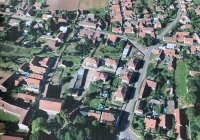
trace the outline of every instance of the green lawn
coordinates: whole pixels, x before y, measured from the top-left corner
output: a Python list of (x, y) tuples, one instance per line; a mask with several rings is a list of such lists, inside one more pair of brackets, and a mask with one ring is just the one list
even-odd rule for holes
[(13, 115), (7, 114), (9, 113), (5, 113), (2, 111), (0, 111), (0, 120), (5, 121), (14, 122), (18, 122), (19, 120), (19, 118)]
[(98, 98), (94, 98), (96, 99), (91, 99), (90, 103), (90, 107), (93, 108), (98, 109), (100, 103), (100, 99)]
[(176, 68), (175, 73), (175, 81), (176, 87), (175, 91), (177, 95), (184, 97), (185, 97), (187, 93), (186, 86), (187, 75), (189, 74), (189, 71), (184, 61), (183, 60), (179, 60), (178, 59)]
[(200, 4), (200, 1), (198, 0), (194, 0), (194, 3), (198, 5)]
[(94, 54), (94, 57), (101, 58), (109, 57), (110, 58), (115, 59), (119, 59), (121, 55), (122, 51), (122, 48), (113, 46), (105, 45), (100, 45)]

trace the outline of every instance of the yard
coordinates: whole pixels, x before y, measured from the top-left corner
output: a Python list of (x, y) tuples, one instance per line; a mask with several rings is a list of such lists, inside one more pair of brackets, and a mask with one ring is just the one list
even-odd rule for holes
[(15, 122), (19, 121), (19, 118), (13, 115), (7, 114), (9, 113), (5, 113), (2, 111), (0, 111), (0, 120), (4, 121)]
[(100, 103), (100, 99), (98, 98), (94, 98), (96, 99), (91, 99), (90, 102), (89, 106), (92, 108), (94, 108), (98, 110), (99, 105)]
[(108, 5), (108, 1), (106, 0), (80, 0), (79, 5), (79, 9), (85, 10), (94, 9), (104, 8)]
[(101, 44), (98, 48), (94, 54), (94, 57), (96, 57), (100, 59), (108, 57), (114, 59), (119, 59), (121, 55), (122, 51), (122, 48), (115, 46), (103, 45)]
[(187, 93), (186, 87), (187, 77), (188, 73), (189, 75), (189, 71), (184, 61), (183, 60), (179, 60), (178, 59), (176, 68), (175, 73), (175, 81), (176, 87), (175, 92), (178, 96), (183, 97), (185, 97)]

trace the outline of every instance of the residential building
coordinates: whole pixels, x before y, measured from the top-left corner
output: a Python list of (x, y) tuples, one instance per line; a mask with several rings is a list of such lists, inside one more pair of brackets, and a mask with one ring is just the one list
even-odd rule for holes
[(59, 46), (57, 41), (49, 40), (44, 44), (49, 48), (47, 49), (49, 49), (53, 51), (54, 51), (58, 49), (58, 45)]
[(123, 83), (129, 84), (133, 74), (134, 73), (130, 71), (126, 71), (122, 76), (121, 78)]
[(117, 36), (112, 34), (109, 34), (107, 38), (106, 44), (107, 46), (108, 42), (112, 42), (114, 44), (116, 42)]
[(174, 56), (175, 54), (175, 50), (173, 49), (165, 49), (164, 52), (165, 55), (170, 56)]
[(95, 71), (93, 75), (93, 80), (97, 81), (98, 80), (103, 80), (101, 81), (106, 82), (106, 80), (108, 76), (108, 74), (106, 73), (101, 72), (97, 71)]
[(128, 42), (124, 49), (122, 54), (122, 58), (126, 58), (128, 55), (131, 49), (131, 47), (129, 43)]
[(109, 110), (104, 110), (104, 112), (103, 110), (100, 118), (100, 122), (111, 122), (115, 123), (117, 119), (117, 112)]
[(28, 77), (31, 78), (41, 80), (43, 80), (43, 75), (36, 74), (32, 73), (30, 73)]
[(29, 127), (34, 117), (35, 113), (36, 112), (30, 109), (25, 109), (18, 107), (14, 105), (12, 105), (2, 100), (0, 100), (0, 110), (6, 113), (8, 113), (15, 116), (19, 118), (19, 122), (18, 123), (19, 129), (22, 129), (28, 132), (29, 131)]
[(42, 4), (41, 2), (35, 2), (35, 4), (33, 5), (37, 10), (41, 10)]
[(94, 36), (94, 32), (90, 30), (86, 29), (82, 29), (81, 31), (80, 29), (79, 35), (80, 37), (89, 38), (89, 39), (93, 37)]
[(96, 29), (96, 24), (89, 22), (83, 21), (79, 21), (79, 26), (83, 26), (83, 27)]
[(30, 71), (31, 70), (36, 73), (39, 74), (45, 74), (46, 72), (46, 68), (41, 67), (37, 66), (35, 66), (31, 65), (30, 67)]
[(27, 83), (28, 87), (39, 89), (41, 82), (41, 80), (31, 78), (27, 78)]
[(97, 68), (99, 63), (99, 60), (95, 58), (90, 57), (86, 57), (88, 58), (85, 58), (85, 65), (88, 66), (94, 67)]
[(120, 61), (108, 58), (106, 58), (105, 62), (105, 66), (110, 67), (114, 69), (116, 69), (118, 65), (118, 62)]
[(24, 137), (16, 136), (6, 135), (2, 135), (1, 138), (1, 140), (25, 140)]
[(64, 106), (65, 100), (61, 99), (50, 98), (44, 97), (40, 99), (39, 104), (39, 109), (43, 110), (43, 111), (47, 112), (47, 114), (55, 115), (60, 112), (60, 109), (61, 111), (63, 104)]
[(97, 120), (101, 119), (100, 118), (100, 114), (99, 113), (89, 112), (88, 113), (88, 117), (92, 117), (96, 119)]
[(153, 54), (157, 54), (158, 55), (160, 51), (160, 50), (156, 48), (155, 47), (152, 51)]
[(117, 28), (113, 27), (112, 30), (112, 32), (121, 34), (122, 32), (121, 27)]
[(127, 91), (127, 87), (123, 86), (119, 86), (115, 94), (116, 95), (116, 99), (114, 100), (124, 102), (126, 95)]
[(177, 138), (177, 140), (182, 140), (183, 138), (182, 128), (183, 128), (181, 124), (181, 116), (180, 109), (178, 108), (176, 109), (175, 110), (175, 115), (174, 113), (175, 119), (175, 131)]
[(21, 21), (19, 19), (15, 19), (11, 18), (9, 22), (9, 25), (14, 26), (18, 26), (19, 25)]
[(168, 70), (170, 71), (174, 71), (175, 58), (174, 57), (170, 57), (170, 60), (168, 64)]
[(142, 107), (141, 100), (138, 100), (136, 103), (135, 107), (134, 112), (136, 115), (141, 116), (143, 115), (143, 111)]
[(18, 93), (16, 99), (16, 100), (18, 99), (22, 99), (25, 101), (23, 102), (31, 103), (29, 102), (34, 102), (36, 99), (36, 97), (34, 96), (22, 93)]
[(142, 96), (145, 96), (147, 94), (149, 94), (147, 93), (151, 90), (149, 89), (154, 90), (155, 90), (157, 83), (153, 81), (145, 79), (143, 82), (142, 87), (141, 86), (139, 97), (140, 99), (144, 97)]
[(156, 127), (156, 120), (154, 119), (149, 118), (145, 117), (145, 122), (144, 120), (145, 126), (147, 129), (155, 129)]
[(163, 37), (163, 41), (166, 42), (172, 42), (176, 43), (176, 37)]
[(165, 129), (166, 129), (166, 115), (165, 114), (161, 114), (159, 117), (160, 121), (159, 123), (159, 127), (161, 127)]
[(141, 61), (140, 60), (135, 58), (131, 58), (127, 65), (128, 67), (128, 69), (135, 70), (139, 68)]

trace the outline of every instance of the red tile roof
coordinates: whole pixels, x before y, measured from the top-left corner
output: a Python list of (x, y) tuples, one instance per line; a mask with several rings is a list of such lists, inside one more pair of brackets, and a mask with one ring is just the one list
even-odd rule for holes
[(100, 118), (100, 114), (91, 112), (89, 112), (88, 115), (90, 117), (95, 117), (98, 121)]
[(3, 135), (2, 134), (1, 140), (24, 140), (24, 138), (15, 136)]
[(85, 58), (85, 62), (88, 62), (89, 63), (98, 65), (99, 61), (98, 59), (90, 57), (86, 57), (88, 58)]
[(146, 33), (144, 32), (139, 32), (139, 37), (140, 37), (144, 38), (146, 35)]
[(37, 79), (42, 80), (43, 80), (43, 75), (35, 74), (31, 73), (30, 75), (29, 73), (29, 78)]
[(164, 52), (166, 55), (175, 55), (175, 50), (171, 49), (165, 49)]
[(46, 68), (35, 66), (30, 66), (30, 70), (42, 73), (46, 73)]
[(131, 58), (127, 65), (133, 67), (137, 67), (139, 60), (134, 58)]
[(105, 64), (114, 65), (116, 65), (117, 67), (118, 63), (118, 60), (107, 58), (106, 57)]
[(109, 121), (112, 122), (116, 120), (117, 118), (117, 113), (115, 111), (105, 110), (103, 112), (102, 110), (101, 120)]
[(170, 42), (176, 42), (176, 37), (163, 37), (163, 41)]
[(93, 77), (96, 77), (102, 80), (106, 80), (107, 76), (107, 74), (102, 72), (96, 71), (95, 71), (93, 75)]
[(120, 86), (119, 86), (116, 92), (116, 97), (120, 98), (124, 100), (125, 96), (126, 96), (127, 88), (128, 87)]
[(192, 38), (184, 38), (184, 43), (191, 44), (193, 44), (193, 40), (195, 39)]
[(200, 15), (200, 8), (197, 8), (195, 9), (196, 15)]
[(148, 128), (152, 128), (153, 130), (156, 126), (156, 120), (148, 118), (145, 118), (145, 126)]
[(122, 81), (126, 81), (129, 82), (132, 76), (133, 72), (129, 71), (126, 71), (121, 78), (122, 78)]
[(41, 80), (31, 78), (27, 78), (27, 83), (29, 84), (40, 85)]
[(120, 7), (118, 3), (117, 5), (111, 5), (110, 10), (115, 11), (120, 11)]
[(196, 54), (196, 50), (197, 50), (196, 46), (191, 46), (190, 49), (191, 54)]
[(88, 26), (94, 28), (96, 28), (96, 24), (89, 22), (83, 21), (79, 21), (79, 26)]
[(173, 66), (174, 62), (174, 58), (172, 57), (171, 57), (169, 62), (168, 65), (168, 70), (171, 70), (169, 71), (174, 70), (174, 64)]
[(107, 39), (113, 42), (115, 42), (117, 38), (116, 35), (110, 34), (109, 34), (107, 38), (109, 38)]
[(140, 93), (139, 98), (142, 98), (146, 85), (147, 86), (155, 89), (157, 84), (156, 82), (149, 80), (145, 79), (143, 82), (142, 86), (140, 90)]
[(59, 99), (50, 98), (42, 97), (44, 98), (40, 99), (39, 106), (40, 109), (45, 110), (49, 110), (53, 111), (60, 112), (60, 111), (65, 100)]
[(160, 120), (159, 127), (163, 127), (166, 126), (166, 115), (165, 114), (161, 114), (159, 117)]
[(47, 46), (51, 48), (57, 47), (56, 46), (57, 42), (55, 41), (49, 40), (44, 44)]
[(20, 98), (27, 102), (34, 101), (36, 100), (36, 97), (34, 96), (29, 95), (21, 93), (18, 93), (16, 99), (19, 98)]

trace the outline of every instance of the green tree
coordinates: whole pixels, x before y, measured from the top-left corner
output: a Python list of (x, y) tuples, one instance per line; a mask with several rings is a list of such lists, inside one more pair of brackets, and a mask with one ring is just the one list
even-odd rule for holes
[(91, 133), (92, 133), (91, 129), (87, 128), (85, 128), (86, 136), (87, 140), (90, 140), (91, 138)]
[(197, 98), (195, 94), (193, 93), (188, 93), (185, 98), (185, 102), (189, 104), (195, 104)]
[(77, 115), (73, 122), (74, 124), (78, 123), (85, 124), (86, 122), (86, 118), (83, 116)]
[(196, 125), (200, 128), (200, 115), (198, 115), (194, 120)]
[(83, 130), (79, 130), (79, 131), (76, 137), (77, 139), (78, 140), (84, 140), (84, 131)]
[(48, 126), (46, 120), (43, 119), (45, 118), (40, 117), (35, 120), (33, 120), (32, 125), (32, 129), (31, 133), (35, 133), (39, 131), (40, 130), (46, 132), (50, 131), (48, 130)]
[(60, 113), (59, 113), (62, 118), (65, 122), (65, 123), (69, 123), (69, 114), (67, 109), (63, 109), (65, 110), (61, 110)]
[(100, 123), (96, 120), (93, 120), (92, 122), (92, 126), (98, 126), (99, 124)]
[(196, 112), (194, 108), (195, 107), (190, 107), (189, 109), (188, 107), (185, 113), (187, 114), (187, 118), (191, 121), (193, 121), (195, 117), (195, 112)]
[(69, 132), (66, 132), (65, 135), (65, 140), (72, 140), (72, 138)]

